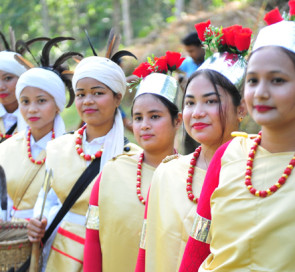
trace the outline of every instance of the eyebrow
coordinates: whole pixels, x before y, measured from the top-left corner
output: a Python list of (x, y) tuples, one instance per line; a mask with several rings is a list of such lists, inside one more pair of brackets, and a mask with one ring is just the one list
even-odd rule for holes
[[(203, 97), (207, 97), (213, 95), (220, 96), (218, 93), (214, 92), (209, 92), (211, 93), (207, 93), (203, 95), (201, 96)], [(192, 95), (187, 95), (184, 97), (189, 98), (194, 98), (194, 96)]]
[[(152, 110), (148, 111), (148, 113), (158, 113), (163, 111), (160, 110)], [(137, 112), (136, 112), (132, 115), (140, 115), (143, 113)]]
[[(47, 95), (42, 94), (40, 95), (38, 95), (37, 98), (47, 97), (45, 96)], [(28, 98), (28, 96), (20, 96), (20, 98)]]
[[(279, 73), (284, 74), (284, 72), (279, 70), (275, 70), (271, 71), (266, 72), (268, 73), (274, 74)], [(254, 72), (251, 71), (247, 72), (247, 75), (251, 74), (250, 75), (258, 74), (259, 72), (252, 71)]]
[[(91, 90), (96, 89), (106, 89), (106, 87), (102, 86), (94, 86), (90, 88)], [(86, 89), (82, 88), (78, 88), (78, 89), (75, 90), (77, 91), (83, 91)]]
[(7, 72), (2, 75), (3, 76), (14, 76), (14, 74)]

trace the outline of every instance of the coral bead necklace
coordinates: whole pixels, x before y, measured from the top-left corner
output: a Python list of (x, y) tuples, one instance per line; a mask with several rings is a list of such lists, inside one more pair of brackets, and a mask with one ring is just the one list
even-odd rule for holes
[(143, 197), (141, 193), (141, 176), (142, 164), (144, 157), (144, 153), (142, 152), (139, 157), (137, 168), (137, 185), (136, 183), (137, 195), (139, 200), (144, 206), (146, 202)]
[[(188, 199), (195, 203), (199, 202), (198, 201), (198, 198), (194, 196), (193, 192), (192, 191), (192, 186), (194, 171), (198, 157), (199, 157), (201, 150), (201, 146), (199, 146), (195, 151), (193, 154), (193, 157), (190, 162), (190, 166), (188, 172), (187, 184), (186, 189), (188, 197)], [(144, 157), (144, 153), (141, 153), (140, 157), (139, 158), (137, 170), (137, 185), (136, 183), (137, 190), (137, 194), (139, 201), (145, 205), (145, 201), (141, 193), (141, 174), (142, 164)]]
[[(27, 138), (27, 148), (28, 156), (31, 162), (35, 164), (40, 165), (44, 164), (44, 163), (46, 159), (46, 157), (45, 157), (41, 160), (40, 161), (36, 161), (32, 156), (31, 151), (31, 144), (30, 140), (31, 132), (31, 127), (28, 131)], [(54, 129), (52, 129), (52, 133), (51, 140), (55, 139), (55, 134)]]
[[(137, 166), (137, 178), (136, 189), (138, 198), (140, 202), (141, 202), (144, 206), (146, 202), (143, 197), (141, 193), (141, 177), (142, 165), (144, 158), (144, 152), (142, 152), (139, 157), (139, 158)], [(175, 152), (173, 153), (178, 154), (176, 150), (173, 151)]]
[(190, 162), (190, 166), (188, 172), (188, 177), (186, 181), (187, 182), (187, 186), (186, 189), (189, 200), (190, 200), (194, 203), (196, 203), (198, 202), (198, 198), (194, 196), (193, 192), (192, 191), (192, 187), (193, 177), (197, 160), (199, 157), (201, 150), (201, 146), (200, 146), (198, 147), (197, 147), (193, 154), (193, 157)]
[(103, 152), (102, 149), (98, 151), (93, 155), (85, 154), (82, 147), (82, 141), (84, 130), (86, 129), (87, 125), (84, 125), (83, 127), (78, 130), (78, 135), (75, 142), (76, 142), (76, 149), (79, 156), (83, 158), (87, 161), (94, 160), (95, 158), (99, 158), (101, 157)]
[(280, 187), (284, 185), (288, 177), (290, 176), (293, 169), (295, 165), (295, 154), (292, 158), (282, 175), (279, 179), (278, 182), (271, 186), (269, 189), (260, 191), (254, 188), (252, 184), (252, 171), (254, 158), (259, 144), (261, 143), (261, 131), (260, 131), (257, 137), (254, 141), (254, 143), (250, 150), (248, 157), (246, 170), (245, 177), (245, 184), (252, 195), (260, 197), (266, 197), (276, 192)]

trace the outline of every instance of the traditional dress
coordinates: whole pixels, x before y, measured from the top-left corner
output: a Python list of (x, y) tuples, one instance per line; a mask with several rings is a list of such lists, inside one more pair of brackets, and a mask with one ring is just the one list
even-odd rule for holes
[[(5, 171), (7, 183), (7, 189), (9, 198), (8, 215), (7, 219), (14, 218), (21, 218), (28, 219), (33, 216), (33, 208), (37, 199), (38, 194), (44, 181), (45, 171), (45, 164), (40, 165), (32, 163), (28, 156), (27, 135), (26, 131), (22, 131), (0, 144), (0, 163)], [(31, 135), (31, 151), (35, 160), (42, 160), (46, 156), (45, 149), (47, 142), (51, 140), (52, 133), (50, 132), (37, 142), (36, 143)]]
[[(59, 228), (52, 244), (48, 260), (46, 267), (46, 271), (55, 271), (59, 270), (68, 271), (81, 271), (83, 262), (83, 252), (85, 236), (85, 216), (87, 211), (90, 194), (94, 182), (92, 182), (72, 207), (63, 220)], [(87, 167), (89, 163), (78, 155), (75, 146), (78, 133), (76, 132), (73, 134), (68, 134), (63, 136), (48, 144), (47, 153), (47, 167), (53, 169), (53, 178), (49, 200), (46, 206), (48, 213), (46, 215), (50, 224), (58, 209), (64, 201), (77, 180), (82, 173)], [(93, 140), (90, 144), (82, 144), (86, 154), (91, 150), (99, 150), (102, 146), (105, 140), (104, 137)], [(137, 148), (135, 145), (129, 144), (125, 148), (126, 152), (133, 153)], [(67, 153), (62, 151), (67, 149)]]
[[(95, 205), (98, 209), (99, 217), (93, 217), (89, 216), (87, 226), (88, 229), (97, 229), (92, 222), (99, 222), (99, 235), (99, 244), (102, 253), (100, 263), (96, 257), (98, 255), (96, 251), (91, 250), (91, 245), (85, 249), (85, 258), (90, 261), (85, 263), (84, 270), (89, 271), (95, 270), (100, 271), (134, 271), (136, 263), (140, 240), (141, 230), (145, 207), (140, 201), (137, 195), (137, 175), (139, 154), (135, 156), (129, 156), (125, 155), (119, 156), (106, 164), (103, 170), (100, 180), (98, 180), (99, 184), (91, 193), (96, 195), (97, 203), (90, 203), (93, 210)], [(144, 163), (142, 164), (141, 189), (141, 193), (145, 199), (155, 168)], [(96, 267), (91, 267), (95, 263)]]
[[(13, 137), (0, 145), (0, 155), (1, 153), (0, 163), (3, 167), (6, 174), (9, 204), (8, 209), (8, 219), (12, 218), (23, 218), (28, 219), (33, 217), (33, 209), (39, 192), (44, 181), (45, 174), (44, 159), (46, 155), (45, 149), (47, 144), (52, 138), (53, 132), (50, 132), (35, 143), (33, 135), (30, 135), (30, 147), (27, 141), (29, 126), (25, 124), (26, 129), (13, 136)], [(59, 111), (63, 110), (66, 100), (65, 91), (65, 87), (61, 79), (54, 72), (40, 68), (34, 68), (27, 71), (21, 75), (16, 85), (15, 97), (19, 100), (22, 92), (25, 87), (30, 86), (39, 88), (51, 95), (54, 99)], [(58, 137), (65, 132), (65, 126), (61, 116), (57, 113), (53, 122), (53, 128), (55, 137)], [(33, 163), (29, 157), (29, 147), (33, 160), (41, 162), (39, 164)], [(52, 81), (56, 82), (53, 85)]]
[[(251, 194), (245, 184), (245, 172), (247, 160), (253, 141), (245, 138), (236, 138), (229, 145), (221, 159), (221, 167), (219, 177), (219, 184), (212, 195), (210, 204), (212, 217), (210, 232), (211, 238), (210, 248), (212, 252), (202, 265), (199, 271), (293, 271), (295, 266), (293, 255), (295, 244), (290, 242), (290, 236), (294, 229), (295, 225), (290, 218), (295, 212), (293, 202), (295, 191), (293, 184), (295, 178), (292, 174), (281, 188), (271, 196), (264, 198), (257, 197)], [(282, 174), (295, 152), (287, 152), (271, 153), (259, 146), (256, 152), (252, 172), (252, 184), (258, 190), (265, 190), (275, 184)], [(268, 251), (274, 249), (273, 254)]]
[[(149, 196), (149, 200), (147, 216), (146, 237), (146, 257), (145, 270), (154, 272), (159, 271), (177, 271), (180, 264), (186, 243), (190, 234), (195, 214), (197, 204), (188, 199), (186, 188), (187, 184), (186, 182), (192, 154), (181, 156), (166, 163), (162, 163), (156, 170), (153, 178)], [(198, 197), (201, 191), (206, 171), (202, 169), (195, 167), (192, 186), (194, 195)]]

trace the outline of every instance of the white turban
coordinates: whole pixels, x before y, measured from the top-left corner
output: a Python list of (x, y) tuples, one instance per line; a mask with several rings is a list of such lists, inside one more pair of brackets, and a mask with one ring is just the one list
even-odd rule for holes
[(14, 57), (15, 55), (19, 55), (18, 53), (7, 51), (1, 51), (0, 54), (0, 70), (13, 74), (19, 77), (20, 75), (24, 73), (27, 69), (17, 61)]
[(74, 90), (76, 90), (76, 85), (79, 80), (83, 78), (89, 77), (97, 80), (109, 87), (113, 92), (117, 93), (121, 93), (123, 98), (126, 90), (126, 78), (124, 73), (120, 66), (115, 63), (107, 58), (95, 56), (91, 56), (83, 59), (80, 63), (76, 66), (72, 81), (72, 85)]
[[(16, 89), (15, 93), (18, 101), (20, 104), (20, 95), (24, 88), (29, 86), (38, 88), (46, 92), (51, 95), (54, 99), (57, 106), (60, 112), (64, 109), (66, 102), (66, 93), (65, 86), (63, 82), (59, 76), (55, 72), (42, 68), (33, 68), (30, 69), (20, 76), (18, 81), (16, 85)], [(60, 115), (58, 113), (55, 118), (54, 129), (57, 137), (61, 135), (65, 132), (65, 128), (64, 123)]]

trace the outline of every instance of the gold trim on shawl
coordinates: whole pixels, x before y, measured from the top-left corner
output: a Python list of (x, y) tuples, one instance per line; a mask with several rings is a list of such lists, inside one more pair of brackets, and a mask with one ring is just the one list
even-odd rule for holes
[(201, 242), (206, 242), (204, 243), (210, 244), (211, 237), (209, 236), (209, 232), (211, 224), (211, 220), (209, 220), (197, 214), (197, 215), (195, 218), (194, 223), (192, 228), (191, 237)]
[(89, 205), (88, 210), (86, 216), (86, 228), (88, 229), (99, 230), (99, 207), (94, 205)]
[(141, 249), (145, 249), (146, 247), (146, 231), (147, 221), (148, 220), (144, 219), (142, 229), (140, 243), (140, 247)]

